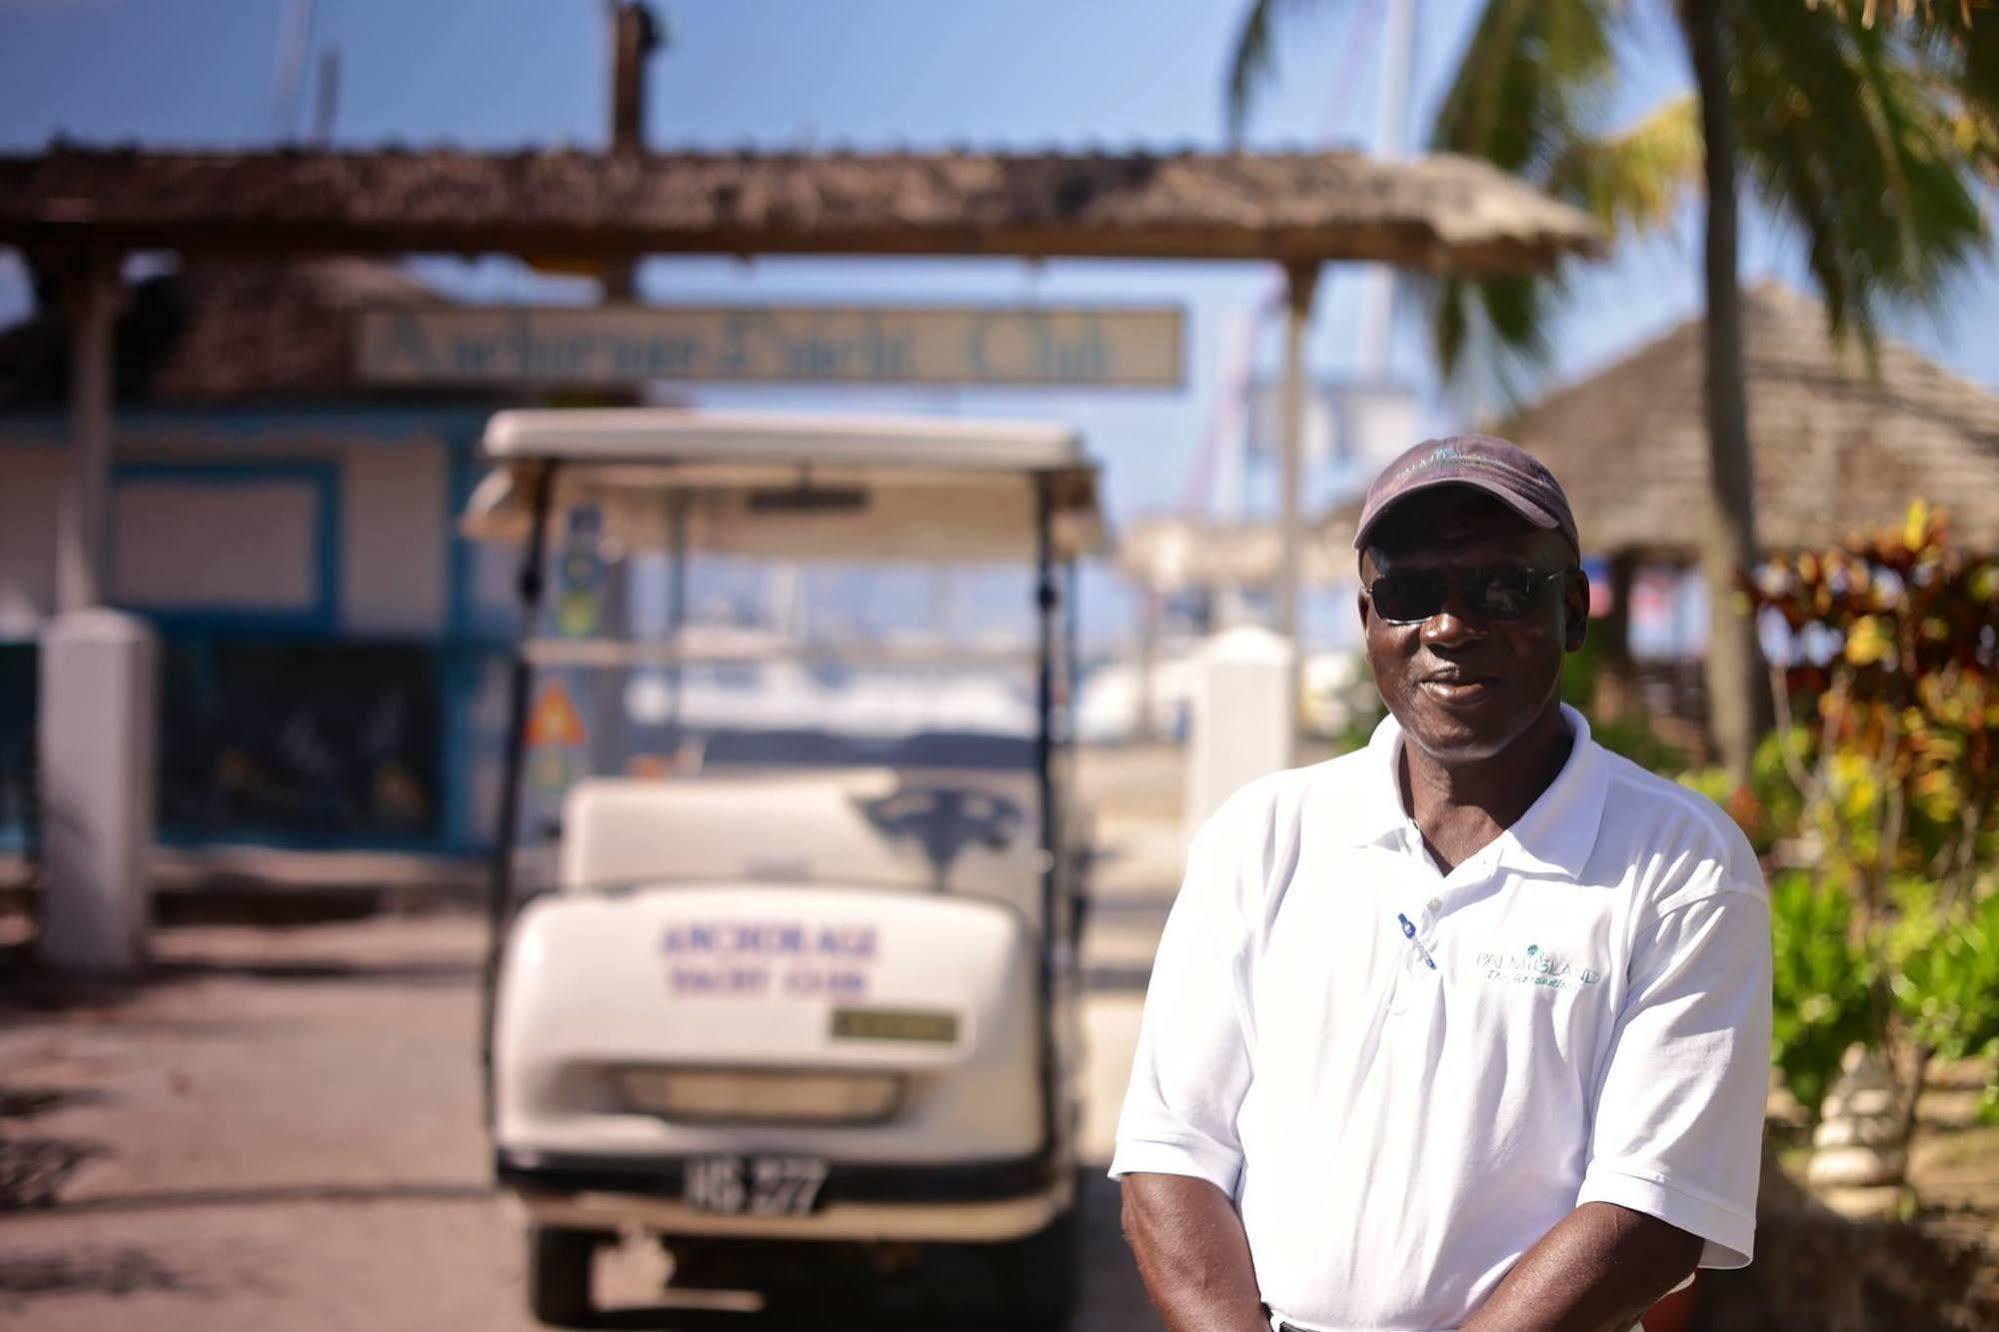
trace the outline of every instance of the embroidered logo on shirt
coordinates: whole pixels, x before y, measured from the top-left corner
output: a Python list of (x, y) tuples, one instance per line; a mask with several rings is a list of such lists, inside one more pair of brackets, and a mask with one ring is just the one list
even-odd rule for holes
[(1486, 980), (1564, 990), (1573, 990), (1598, 983), (1604, 974), (1598, 969), (1576, 965), (1556, 954), (1542, 950), (1538, 945), (1530, 944), (1524, 950), (1516, 952), (1487, 951), (1476, 954), (1476, 961)]

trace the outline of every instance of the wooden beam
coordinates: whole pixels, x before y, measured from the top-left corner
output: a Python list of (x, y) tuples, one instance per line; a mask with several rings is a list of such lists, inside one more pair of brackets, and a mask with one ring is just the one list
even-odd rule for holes
[(0, 245), (81, 244), (239, 254), (358, 253), (514, 254), (604, 264), (655, 254), (866, 254), (1278, 261), (1289, 265), (1361, 260), (1475, 275), (1545, 270), (1565, 254), (1598, 252), (1602, 234), (1587, 217), (1485, 164), (1451, 156), (1382, 164), (1355, 154), (811, 154), (356, 152), (214, 153), (66, 150), (0, 159)]

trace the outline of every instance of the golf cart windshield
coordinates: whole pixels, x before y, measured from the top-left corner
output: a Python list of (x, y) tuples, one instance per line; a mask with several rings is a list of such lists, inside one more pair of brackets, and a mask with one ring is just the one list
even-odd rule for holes
[(1044, 784), (1066, 732), (1073, 634), (1063, 612), (1075, 558), (1101, 546), (1093, 472), (1072, 432), (1048, 425), (622, 409), (502, 412), (489, 423), (484, 448), (494, 466), (470, 500), (464, 527), (522, 563), (521, 751), (512, 766), (515, 844), (530, 847), (554, 837), (565, 793), (584, 777), (722, 778), (814, 769), (946, 770), (1017, 777), (1026, 793)]

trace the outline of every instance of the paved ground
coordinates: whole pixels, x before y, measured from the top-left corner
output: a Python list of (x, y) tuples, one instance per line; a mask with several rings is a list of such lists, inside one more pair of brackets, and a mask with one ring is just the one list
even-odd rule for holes
[[(288, 1329), (526, 1329), (519, 1222), (489, 1187), (473, 1063), (479, 923), (453, 913), (279, 929), (208, 925), (160, 932), (155, 973), (143, 987), (115, 993), (0, 984), (0, 1191), (53, 1190), (53, 1207), (0, 1212), (0, 1326), (49, 1332), (134, 1326), (168, 1332)], [(1086, 1015), (1093, 1049), (1086, 1146), (1101, 1163), (1128, 1067), (1144, 975), (1164, 912), (1179, 842), (1172, 825), (1111, 809), (1101, 908), (1084, 954), (1093, 987)], [(1157, 1328), (1116, 1228), (1116, 1192), (1097, 1168), (1084, 1172), (1086, 1294), (1078, 1329)], [(744, 1327), (742, 1317), (658, 1310), (659, 1260), (635, 1249), (606, 1255), (599, 1280), (611, 1300), (654, 1307), (632, 1324), (673, 1328)]]

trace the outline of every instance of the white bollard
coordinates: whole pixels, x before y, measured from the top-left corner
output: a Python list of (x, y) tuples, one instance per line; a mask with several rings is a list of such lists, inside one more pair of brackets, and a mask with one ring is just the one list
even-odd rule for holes
[(38, 732), (39, 762), (39, 823), (43, 877), (41, 954), (47, 965), (66, 970), (109, 974), (130, 973), (143, 963), (150, 917), (149, 856), (154, 825), (157, 716), (157, 643), (151, 628), (140, 620), (106, 608), (65, 613), (51, 620), (41, 636)]
[(1224, 800), (1247, 782), (1291, 764), (1294, 700), (1290, 698), (1292, 648), (1286, 639), (1257, 625), (1236, 626), (1210, 639), (1200, 648), (1195, 665), (1183, 830), (1187, 840)]

